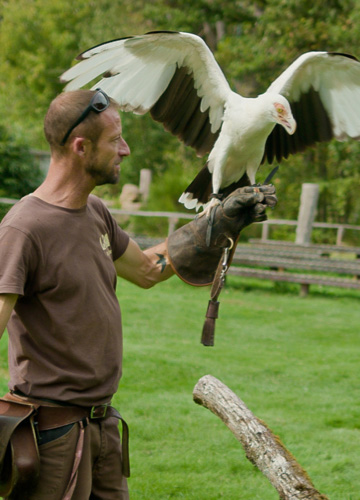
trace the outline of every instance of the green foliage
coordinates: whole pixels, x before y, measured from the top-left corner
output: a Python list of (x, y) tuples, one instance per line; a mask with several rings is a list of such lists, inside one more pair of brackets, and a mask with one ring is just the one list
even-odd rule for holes
[[(151, 187), (148, 208), (155, 210), (159, 200), (161, 197), (164, 210), (173, 211), (182, 211), (184, 206), (177, 203), (177, 199), (200, 169), (203, 163), (203, 160), (196, 158), (194, 152), (181, 145), (181, 156), (175, 151), (166, 151), (164, 158), (166, 164), (171, 167), (158, 174), (157, 182), (154, 182)], [(165, 190), (162, 189), (165, 185)]]
[[(321, 0), (260, 0), (255, 3), (248, 0), (155, 0), (151, 2), (140, 0), (112, 2), (108, 0), (78, 0), (74, 3), (67, 0), (8, 0), (0, 5), (0, 72), (5, 76), (0, 84), (0, 123), (10, 123), (37, 148), (45, 148), (42, 128), (43, 118), (49, 102), (62, 88), (58, 78), (74, 61), (75, 56), (91, 46), (108, 40), (158, 29), (188, 31), (201, 35), (212, 49), (232, 87), (243, 95), (253, 96), (265, 91), (271, 82), (301, 53), (312, 50), (330, 50), (351, 53), (358, 57), (358, 27), (360, 23), (360, 3), (356, 0), (329, 0), (325, 7)], [(301, 185), (305, 182), (318, 182), (321, 188), (318, 221), (360, 223), (360, 202), (357, 195), (360, 144), (354, 140), (341, 143), (333, 141), (292, 157), (283, 162), (275, 180), (280, 201), (273, 214), (277, 218), (297, 218)], [(123, 165), (122, 182), (138, 183), (140, 168), (149, 168), (153, 171), (155, 187), (162, 186), (165, 191), (155, 193), (151, 201), (152, 208), (164, 210), (168, 207), (179, 207), (176, 202), (184, 185), (190, 182), (205, 160), (196, 160), (193, 150), (187, 149), (148, 116), (135, 116), (123, 112), (124, 135), (133, 152)], [(271, 167), (264, 164), (259, 174), (259, 181), (263, 180)], [(107, 194), (118, 198), (119, 188), (111, 187)], [(193, 168), (182, 173), (181, 166), (191, 164)], [(175, 184), (177, 174), (179, 185), (178, 191)]]
[(0, 68), (1, 74), (7, 77), (2, 79), (0, 96), (0, 108), (7, 111), (1, 115), (6, 121), (13, 120), (21, 124), (29, 137), (39, 147), (45, 145), (42, 134), (42, 125), (45, 112), (49, 103), (62, 89), (58, 77), (79, 51), (78, 38), (78, 27), (82, 25), (84, 30), (84, 19), (91, 19), (93, 2), (86, 0), (79, 0), (72, 2), (65, 0), (10, 0), (3, 3), (1, 10), (0, 40), (1, 48)]
[[(168, 159), (174, 151), (178, 152), (181, 146), (177, 138), (166, 132), (161, 124), (154, 122), (149, 115), (139, 116), (128, 113), (122, 113), (122, 119), (124, 132), (124, 136), (129, 145), (131, 150), (131, 154), (126, 160), (126, 164), (123, 171), (123, 181), (126, 182), (138, 183), (140, 169), (146, 168), (151, 169), (155, 175), (160, 176), (168, 169), (174, 167)], [(180, 161), (178, 155), (175, 155), (176, 161)]]
[(320, 191), (317, 220), (329, 222), (347, 223), (356, 225), (360, 223), (360, 201), (358, 195), (358, 188), (360, 180), (360, 170), (357, 162), (360, 152), (360, 144), (356, 142), (347, 142), (341, 143), (333, 140), (331, 143), (318, 145), (302, 155), (296, 155), (281, 163), (279, 171), (274, 181), (280, 202), (275, 210), (276, 218), (296, 219), (297, 217), (302, 183), (307, 182), (319, 183)]
[(8, 212), (12, 205), (8, 204), (4, 204), (0, 203), (0, 222), (6, 214)]
[(211, 34), (211, 30), (222, 29), (217, 22), (226, 27), (226, 30), (233, 30), (241, 23), (245, 21), (254, 22), (254, 8), (251, 2), (242, 0), (230, 1), (208, 0), (154, 0), (156, 1), (146, 3), (144, 10), (144, 16), (152, 21), (153, 25), (158, 29), (168, 30), (169, 29), (195, 33), (207, 36), (217, 37), (215, 33)]
[(4, 126), (0, 126), (0, 196), (20, 197), (30, 192), (38, 186), (42, 178), (42, 173), (27, 145), (11, 136)]

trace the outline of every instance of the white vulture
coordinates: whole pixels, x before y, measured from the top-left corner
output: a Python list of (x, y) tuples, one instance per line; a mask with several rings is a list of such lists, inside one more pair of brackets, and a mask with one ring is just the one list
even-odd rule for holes
[(266, 160), (270, 163), (277, 162), (318, 142), (327, 141), (334, 137), (341, 141), (347, 138), (360, 139), (360, 62), (352, 55), (321, 51), (304, 53), (289, 66), (270, 86), (266, 92), (254, 98), (244, 97), (232, 91), (223, 73), (210, 50), (202, 39), (196, 35), (182, 32), (151, 32), (146, 34), (113, 40), (93, 47), (78, 56), (80, 62), (65, 72), (61, 77), (67, 91), (77, 89), (96, 79), (95, 88), (99, 87), (119, 103), (120, 109), (142, 115), (149, 111), (153, 119), (163, 123), (164, 128), (195, 149), (198, 156), (209, 154), (206, 164), (178, 200), (188, 208), (207, 206), (211, 195), (225, 194), (242, 185), (256, 182), (255, 176), (260, 165)]

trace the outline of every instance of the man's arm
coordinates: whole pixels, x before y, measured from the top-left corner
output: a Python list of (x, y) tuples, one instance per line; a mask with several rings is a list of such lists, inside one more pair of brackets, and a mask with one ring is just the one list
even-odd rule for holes
[(121, 257), (114, 262), (117, 274), (119, 276), (143, 288), (150, 288), (161, 281), (165, 281), (174, 274), (169, 262), (166, 243), (165, 240), (163, 243), (142, 251), (138, 245), (134, 240), (130, 239), (127, 249)]
[(196, 218), (170, 235), (167, 241), (149, 249), (142, 251), (134, 240), (130, 239), (129, 244), (124, 254), (114, 263), (118, 275), (144, 288), (149, 288), (158, 283), (167, 279), (175, 273), (182, 279), (188, 283), (199, 286), (211, 284), (222, 253), (225, 247), (232, 247), (234, 252), (240, 231), (253, 222), (265, 221), (267, 217), (265, 212), (267, 207), (273, 207), (276, 203), (275, 188), (271, 185), (255, 187), (248, 186), (235, 190), (222, 202), (213, 209), (211, 222), (205, 215)]
[(12, 311), (15, 305), (18, 295), (14, 294), (0, 294), (0, 339), (5, 329), (9, 319)]

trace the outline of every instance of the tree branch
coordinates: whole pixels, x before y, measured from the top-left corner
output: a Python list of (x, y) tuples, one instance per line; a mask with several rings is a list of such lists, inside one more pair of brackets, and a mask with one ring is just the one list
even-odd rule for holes
[(281, 500), (328, 500), (328, 498), (317, 491), (311, 481), (305, 470), (298, 464), (296, 460), (266, 425), (251, 412), (240, 398), (221, 382), (210, 375), (200, 378), (193, 391), (193, 398), (196, 403), (209, 409), (223, 421), (241, 443), (249, 460), (266, 476), (278, 492)]

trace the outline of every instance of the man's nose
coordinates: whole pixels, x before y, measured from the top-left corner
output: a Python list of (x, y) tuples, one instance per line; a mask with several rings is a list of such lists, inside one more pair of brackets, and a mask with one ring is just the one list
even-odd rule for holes
[(130, 149), (126, 141), (122, 138), (119, 145), (119, 152), (120, 156), (129, 156), (130, 154)]

